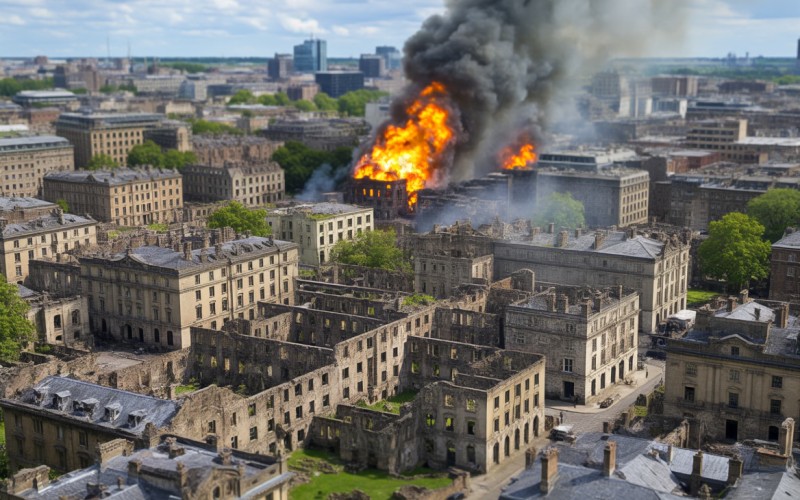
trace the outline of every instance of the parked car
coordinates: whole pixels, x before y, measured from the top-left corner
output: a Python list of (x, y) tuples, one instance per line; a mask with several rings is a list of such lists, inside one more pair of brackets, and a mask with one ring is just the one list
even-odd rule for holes
[(571, 442), (575, 440), (576, 436), (573, 432), (573, 425), (560, 425), (553, 428), (551, 432), (551, 439), (558, 441), (567, 441)]

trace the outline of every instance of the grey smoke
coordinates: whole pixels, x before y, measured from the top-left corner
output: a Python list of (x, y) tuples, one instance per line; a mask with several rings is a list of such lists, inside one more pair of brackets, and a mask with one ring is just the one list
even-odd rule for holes
[(681, 38), (684, 14), (690, 0), (446, 0), (446, 13), (428, 18), (420, 30), (406, 42), (404, 62), (406, 77), (412, 82), (401, 97), (393, 103), (391, 123), (404, 123), (406, 105), (431, 81), (443, 82), (451, 94), (455, 113), (464, 129), (453, 152), (453, 158), (436, 177), (458, 181), (471, 178), (496, 168), (494, 159), (499, 149), (513, 142), (521, 131), (526, 131), (539, 141), (543, 141), (561, 92), (576, 84), (578, 77), (598, 70), (612, 58), (648, 55), (648, 48), (674, 44)]
[(312, 202), (322, 201), (322, 193), (335, 191), (338, 185), (347, 177), (349, 172), (347, 168), (342, 168), (334, 169), (331, 165), (326, 163), (317, 168), (304, 186), (303, 191), (295, 197), (297, 200)]

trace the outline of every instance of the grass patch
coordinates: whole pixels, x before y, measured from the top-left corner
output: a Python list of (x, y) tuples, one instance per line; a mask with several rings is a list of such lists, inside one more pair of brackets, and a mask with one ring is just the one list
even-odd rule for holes
[(6, 442), (5, 429), (5, 423), (3, 419), (1, 422), (0, 420), (0, 446), (5, 446)]
[(648, 413), (648, 408), (645, 406), (634, 406), (634, 416), (637, 417), (646, 417)]
[(720, 293), (716, 292), (699, 289), (689, 289), (687, 293), (687, 306), (698, 306), (703, 304), (709, 301)]
[(435, 298), (429, 295), (417, 293), (413, 294), (414, 295), (407, 296), (403, 298), (403, 306), (414, 306), (427, 305), (431, 304), (435, 302)]
[[(439, 477), (426, 477), (406, 476), (402, 479), (389, 476), (386, 472), (370, 469), (354, 474), (345, 472), (341, 463), (337, 458), (324, 451), (318, 450), (300, 450), (294, 451), (288, 460), (288, 465), (291, 470), (310, 471), (310, 482), (298, 486), (289, 491), (290, 500), (325, 499), (332, 493), (345, 493), (358, 489), (364, 492), (373, 500), (383, 500), (391, 498), (394, 491), (405, 485), (416, 485), (431, 489), (437, 489), (451, 484), (451, 480), (443, 474)], [(427, 469), (416, 469), (412, 472), (429, 474), (434, 472)], [(319, 471), (327, 469), (336, 473), (324, 473)]]
[(189, 384), (185, 385), (180, 385), (176, 387), (175, 392), (176, 396), (184, 394), (193, 392), (199, 389), (199, 387), (195, 384)]
[(159, 223), (152, 223), (147, 226), (148, 230), (164, 233), (169, 231), (169, 227), (167, 224)]
[(400, 414), (400, 405), (413, 401), (417, 395), (417, 391), (408, 390), (399, 394), (377, 402), (371, 406), (360, 401), (357, 406), (383, 412), (396, 414)]

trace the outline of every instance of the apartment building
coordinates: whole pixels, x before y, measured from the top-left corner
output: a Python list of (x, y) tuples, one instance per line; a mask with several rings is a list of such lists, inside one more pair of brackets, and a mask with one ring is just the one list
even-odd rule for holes
[(182, 170), (185, 195), (187, 200), (203, 203), (228, 200), (237, 201), (248, 207), (260, 207), (283, 200), (285, 192), (284, 172), (277, 163), (272, 162), (253, 164), (227, 164), (221, 167), (201, 165), (188, 165)]
[(546, 290), (508, 307), (505, 316), (505, 345), (516, 350), (543, 354), (548, 359), (545, 393), (547, 398), (565, 400), (588, 405), (596, 403), (612, 395), (616, 385), (623, 383), (628, 375), (637, 369), (639, 301), (637, 292), (619, 286), (604, 290), (581, 287), (551, 286), (545, 285)]
[(127, 156), (131, 148), (144, 142), (144, 130), (158, 125), (164, 116), (156, 114), (132, 113), (121, 113), (117, 114), (107, 113), (63, 113), (55, 123), (56, 135), (66, 138), (74, 147), (74, 163), (76, 168), (86, 167), (94, 156), (101, 154), (108, 155), (121, 165), (127, 165)]
[(29, 272), (29, 263), (35, 259), (53, 257), (62, 252), (67, 252), (78, 247), (88, 247), (97, 244), (96, 231), (97, 221), (89, 217), (65, 214), (59, 209), (53, 209), (50, 213), (27, 220), (16, 222), (10, 222), (6, 219), (0, 218), (0, 272), (10, 282), (23, 283)]
[(250, 237), (195, 250), (186, 242), (181, 249), (144, 246), (111, 256), (80, 257), (82, 291), (88, 298), (92, 332), (101, 337), (174, 349), (186, 348), (190, 342), (189, 327), (220, 328), (228, 320), (255, 316), (258, 301), (293, 303), (294, 280), (298, 271), (298, 251), (297, 244), (258, 237)]
[(124, 226), (140, 226), (155, 223), (169, 223), (182, 220), (183, 198), (183, 182), (181, 174), (174, 170), (147, 168), (137, 169), (120, 168), (107, 171), (96, 171), (82, 170), (49, 174), (44, 180), (44, 198), (49, 201), (66, 200), (70, 209), (78, 213), (86, 213), (103, 222), (110, 222)]
[(32, 136), (34, 137), (0, 138), (0, 196), (13, 197), (35, 197), (41, 195), (43, 177), (50, 172), (69, 171), (74, 170), (74, 155), (73, 146), (64, 138), (52, 136)]
[(632, 230), (625, 232), (616, 231), (574, 232), (563, 231), (557, 232), (552, 224), (543, 232), (536, 228), (527, 228), (521, 232), (511, 231), (494, 233), (494, 279), (501, 279), (518, 270), (528, 268), (535, 269), (539, 281), (579, 286), (586, 285), (600, 288), (620, 285), (639, 292), (640, 319), (639, 326), (643, 332), (652, 332), (669, 316), (685, 308), (689, 275), (689, 254), (691, 234), (687, 232), (671, 235), (660, 233), (639, 234)]
[(770, 283), (769, 298), (773, 300), (797, 302), (800, 298), (800, 233), (790, 227), (782, 239), (772, 244), (772, 252), (770, 260)]
[[(800, 408), (796, 395), (800, 389), (800, 364), (797, 360), (799, 323), (797, 317), (790, 315), (788, 303), (749, 300), (746, 290), (738, 297), (731, 297), (698, 310), (694, 328), (682, 338), (667, 340), (667, 359), (665, 377), (664, 416), (689, 419), (698, 442), (728, 440), (737, 441), (755, 439), (777, 441), (784, 421), (799, 414)], [(793, 424), (792, 432), (796, 437), (797, 431)]]
[(315, 266), (328, 262), (333, 248), (339, 241), (352, 240), (360, 234), (374, 229), (373, 209), (338, 203), (319, 203), (302, 205), (269, 211), (266, 222), (273, 228), (273, 234), (285, 240), (297, 243), (300, 249), (300, 263)]
[(7, 424), (5, 429), (10, 471), (45, 465), (61, 473), (88, 467), (96, 461), (97, 446), (122, 437), (132, 442), (135, 448), (148, 448), (158, 441), (157, 431), (167, 426), (179, 408), (178, 403), (102, 386), (66, 377), (50, 376), (15, 397), (0, 400), (0, 404)]

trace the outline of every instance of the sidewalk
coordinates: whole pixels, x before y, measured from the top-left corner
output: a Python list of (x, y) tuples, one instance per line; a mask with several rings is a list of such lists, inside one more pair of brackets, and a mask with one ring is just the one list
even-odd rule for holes
[(641, 387), (650, 381), (663, 378), (663, 369), (657, 365), (645, 364), (645, 369), (635, 371), (630, 377), (633, 379), (634, 383), (630, 385), (622, 384), (614, 385), (609, 395), (613, 396), (614, 402), (612, 406), (608, 408), (600, 408), (598, 402), (591, 405), (579, 405), (575, 406), (570, 402), (559, 400), (554, 400), (546, 399), (545, 405), (548, 415), (558, 415), (561, 411), (570, 413), (593, 414), (604, 412), (612, 408), (616, 407), (618, 403), (632, 393), (638, 393)]

